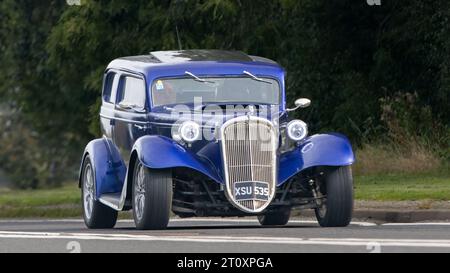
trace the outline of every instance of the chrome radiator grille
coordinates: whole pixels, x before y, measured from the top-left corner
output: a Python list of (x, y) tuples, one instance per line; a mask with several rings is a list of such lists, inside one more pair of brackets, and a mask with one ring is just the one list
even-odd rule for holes
[[(259, 212), (265, 209), (269, 205), (275, 194), (276, 180), (276, 155), (277, 139), (274, 127), (270, 121), (261, 118), (245, 116), (237, 118), (229, 121), (222, 126), (221, 133), (223, 159), (224, 163), (227, 192), (228, 199), (238, 208), (247, 212)], [(241, 182), (262, 182), (268, 184), (269, 195), (267, 200), (263, 200), (255, 198), (244, 200), (236, 200), (235, 195), (235, 184)]]

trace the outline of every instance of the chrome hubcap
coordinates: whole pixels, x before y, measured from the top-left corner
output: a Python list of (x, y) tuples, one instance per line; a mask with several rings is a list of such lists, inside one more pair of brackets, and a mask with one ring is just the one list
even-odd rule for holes
[(90, 164), (87, 164), (86, 167), (84, 178), (84, 183), (83, 187), (84, 187), (83, 193), (84, 211), (87, 218), (90, 219), (92, 214), (92, 211), (94, 203), (94, 181), (92, 168)]
[(134, 207), (136, 216), (139, 220), (142, 219), (144, 211), (145, 201), (145, 188), (144, 171), (144, 167), (140, 164), (137, 171), (136, 180), (134, 186), (135, 195), (134, 200)]

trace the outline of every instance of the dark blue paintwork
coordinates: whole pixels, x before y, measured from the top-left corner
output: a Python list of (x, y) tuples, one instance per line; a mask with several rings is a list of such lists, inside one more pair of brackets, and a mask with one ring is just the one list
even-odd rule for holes
[(146, 136), (137, 140), (133, 150), (137, 151), (139, 160), (147, 167), (157, 169), (163, 169), (177, 167), (184, 167), (196, 170), (206, 175), (217, 182), (222, 184), (222, 179), (217, 172), (213, 165), (207, 159), (202, 157), (189, 151), (184, 147), (174, 141), (173, 140), (163, 136)]
[(355, 160), (351, 145), (347, 138), (345, 136), (338, 134), (319, 134), (307, 138), (299, 147), (294, 150), (281, 155), (279, 162), (279, 172), (278, 185), (280, 185), (296, 174), (308, 168), (316, 166), (344, 166), (351, 165)]
[[(114, 147), (113, 143), (104, 138), (91, 141), (86, 147), (83, 156), (81, 166), (82, 167), (87, 156), (89, 154), (95, 175), (96, 187), (95, 186), (96, 194), (97, 199), (104, 193), (116, 193), (121, 192), (125, 179), (126, 171), (126, 167), (118, 152)], [(81, 185), (81, 179), (82, 171), (80, 167), (80, 187)]]
[[(133, 149), (137, 151), (140, 159), (147, 167), (151, 168), (160, 169), (178, 167), (185, 167), (197, 170), (212, 179), (219, 183), (224, 183), (222, 173), (219, 169), (222, 163), (220, 156), (220, 146), (213, 143), (209, 144), (197, 154), (193, 153), (169, 138), (158, 136), (147, 136), (139, 139)], [(297, 148), (289, 152), (280, 155), (279, 162), (279, 172), (277, 185), (282, 185), (290, 178), (303, 170), (316, 166), (342, 166), (351, 165), (355, 160), (350, 143), (345, 136), (338, 134), (321, 134), (309, 137)]]
[[(144, 81), (146, 86), (147, 106), (144, 112), (128, 111), (117, 107), (116, 103), (102, 102), (100, 123), (104, 137), (93, 141), (88, 144), (83, 155), (83, 160), (88, 154), (93, 164), (96, 178), (96, 195), (97, 199), (104, 193), (124, 193), (123, 188), (127, 178), (132, 177), (126, 174), (131, 154), (136, 152), (139, 159), (146, 167), (159, 169), (179, 167), (192, 169), (201, 173), (218, 183), (224, 183), (224, 179), (220, 146), (218, 142), (204, 140), (196, 142), (190, 147), (184, 147), (171, 139), (170, 129), (175, 120), (170, 117), (169, 110), (164, 107), (152, 107), (151, 102), (150, 86), (156, 79), (171, 77), (186, 77), (185, 71), (189, 71), (200, 77), (231, 76), (242, 76), (244, 70), (248, 71), (259, 77), (271, 77), (279, 82), (281, 93), (280, 105), (275, 108), (281, 116), (286, 117), (284, 69), (272, 61), (265, 61), (261, 58), (252, 61), (244, 60), (234, 61), (221, 59), (217, 61), (203, 61), (167, 62), (155, 61), (148, 56), (117, 59), (110, 63), (105, 73), (116, 73), (112, 87), (113, 91), (119, 89), (121, 76), (125, 75), (138, 77)], [(305, 169), (315, 166), (342, 166), (352, 164), (355, 160), (349, 140), (340, 134), (323, 134), (309, 137), (298, 147), (291, 151), (279, 155), (278, 185), (285, 183), (288, 179)], [(221, 115), (222, 120), (225, 121), (237, 115)], [(208, 121), (208, 116), (203, 114), (203, 124)], [(115, 99), (119, 96), (114, 93), (110, 96)]]

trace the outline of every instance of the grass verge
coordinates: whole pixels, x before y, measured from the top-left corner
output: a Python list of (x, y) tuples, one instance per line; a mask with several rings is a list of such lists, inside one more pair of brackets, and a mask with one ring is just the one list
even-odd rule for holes
[(0, 189), (0, 218), (52, 218), (75, 217), (79, 217), (81, 214), (81, 204), (80, 191), (77, 187), (76, 183), (69, 183), (60, 188), (52, 189), (26, 190), (16, 190)]
[(355, 191), (356, 199), (360, 200), (383, 201), (417, 201), (421, 200), (444, 201), (450, 201), (450, 174), (445, 172), (429, 174), (389, 174), (369, 175), (355, 176)]
[[(424, 200), (439, 201), (450, 201), (450, 175), (448, 171), (442, 171), (429, 174), (385, 174), (355, 175), (354, 179), (355, 183), (355, 196), (357, 200), (380, 201), (420, 201)], [(56, 189), (34, 190), (19, 191), (21, 190), (10, 190), (0, 189), (0, 218), (65, 218), (76, 217), (80, 218), (81, 214), (81, 205), (80, 192), (75, 182)]]

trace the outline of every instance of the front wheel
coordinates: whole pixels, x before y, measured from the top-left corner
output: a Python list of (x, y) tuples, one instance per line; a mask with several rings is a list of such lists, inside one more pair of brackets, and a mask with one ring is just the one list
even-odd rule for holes
[(324, 179), (320, 185), (322, 194), (326, 196), (322, 205), (315, 210), (316, 217), (321, 227), (341, 227), (348, 226), (351, 221), (353, 210), (353, 180), (351, 168), (350, 166), (343, 166), (341, 167), (335, 168), (325, 172), (325, 176)]
[(81, 190), (84, 222), (89, 229), (100, 229), (113, 228), (115, 225), (117, 220), (118, 212), (106, 206), (95, 199), (95, 175), (93, 166), (91, 160), (89, 156), (87, 156), (84, 161), (82, 172)]
[(134, 219), (137, 229), (144, 230), (158, 230), (165, 229), (168, 224), (170, 216), (172, 201), (172, 174), (170, 170), (159, 170), (146, 168), (142, 163), (138, 162), (135, 165), (133, 180), (133, 213)]

